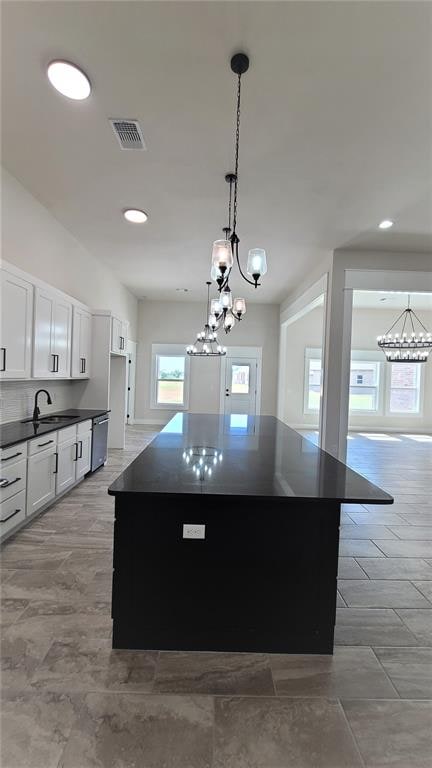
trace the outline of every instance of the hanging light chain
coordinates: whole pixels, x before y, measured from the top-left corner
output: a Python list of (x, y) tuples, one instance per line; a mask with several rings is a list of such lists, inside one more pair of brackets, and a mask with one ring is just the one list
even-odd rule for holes
[(240, 126), (240, 118), (241, 114), (240, 110), (241, 102), (241, 74), (238, 74), (237, 100), (236, 123), (235, 153), (235, 168), (234, 193), (233, 216), (233, 233), (236, 233), (237, 215), (237, 207), (238, 185), (239, 150)]

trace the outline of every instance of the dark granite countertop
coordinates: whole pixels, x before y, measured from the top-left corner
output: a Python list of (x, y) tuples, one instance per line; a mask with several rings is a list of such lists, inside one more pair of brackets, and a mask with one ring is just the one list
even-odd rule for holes
[(45, 423), (29, 421), (16, 421), (10, 422), (0, 425), (0, 448), (6, 448), (38, 436), (44, 435), (86, 420), (94, 418), (109, 412), (107, 408), (103, 409), (70, 409), (53, 413), (46, 413), (41, 415), (41, 419), (53, 416), (68, 416), (72, 417), (60, 423)]
[[(270, 416), (252, 417), (238, 414), (226, 417), (216, 415), (178, 413), (152, 442), (111, 485), (108, 492), (112, 495), (122, 494), (177, 495), (188, 494), (229, 495), (306, 500), (318, 499), (351, 503), (391, 504), (394, 500), (391, 496), (277, 419)], [(206, 463), (209, 470), (203, 471)]]

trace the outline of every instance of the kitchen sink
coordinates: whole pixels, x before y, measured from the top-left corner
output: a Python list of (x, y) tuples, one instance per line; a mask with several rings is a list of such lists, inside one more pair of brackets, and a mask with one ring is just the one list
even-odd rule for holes
[(72, 420), (76, 418), (75, 416), (50, 416), (48, 417), (43, 417), (39, 419), (39, 423), (60, 423), (65, 421)]

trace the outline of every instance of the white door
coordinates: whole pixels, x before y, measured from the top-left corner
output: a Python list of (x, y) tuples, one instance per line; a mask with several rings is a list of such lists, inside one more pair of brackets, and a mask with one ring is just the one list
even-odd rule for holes
[(77, 438), (78, 446), (78, 456), (76, 464), (76, 479), (83, 477), (86, 473), (90, 471), (91, 465), (91, 454), (92, 432), (90, 431), (82, 434), (78, 434)]
[(54, 346), (53, 350), (54, 356), (55, 373), (56, 377), (65, 378), (69, 377), (71, 372), (71, 329), (72, 307), (69, 302), (61, 300), (56, 300), (54, 310)]
[(226, 357), (226, 363), (225, 386), (225, 395), (224, 399), (225, 403), (224, 414), (239, 414), (256, 415), (257, 387), (257, 376), (258, 362), (256, 358), (231, 357)]
[(31, 339), (33, 296), (33, 286), (20, 278), (2, 269), (1, 274), (1, 310), (0, 333), (0, 378), (6, 379), (31, 378)]
[(34, 335), (33, 376), (37, 378), (53, 378), (55, 373), (54, 342), (53, 334), (55, 297), (47, 291), (37, 288), (35, 288)]
[(56, 495), (62, 493), (71, 485), (75, 482), (76, 474), (76, 465), (78, 454), (78, 446), (76, 438), (72, 438), (64, 443), (59, 443), (57, 448), (58, 454), (58, 461), (56, 477)]
[(33, 456), (29, 457), (28, 462), (27, 485), (27, 516), (31, 515), (55, 497), (56, 475), (55, 473), (57, 461), (56, 452), (56, 446), (52, 447)]

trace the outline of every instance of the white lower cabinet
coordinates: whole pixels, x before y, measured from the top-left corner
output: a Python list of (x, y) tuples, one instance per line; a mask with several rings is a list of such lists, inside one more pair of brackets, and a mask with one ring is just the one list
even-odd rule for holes
[(56, 477), (57, 459), (56, 446), (55, 444), (28, 458), (27, 489), (27, 516), (32, 515), (39, 509), (55, 498), (56, 492)]
[(26, 494), (25, 490), (23, 490), (2, 502), (0, 506), (0, 537), (3, 538), (7, 533), (25, 520), (26, 514)]
[(59, 442), (57, 449), (58, 457), (58, 466), (56, 476), (56, 495), (63, 493), (67, 488), (75, 483), (76, 477), (76, 471), (77, 451), (78, 445), (75, 437), (64, 442)]
[(90, 431), (77, 435), (78, 449), (78, 456), (76, 464), (76, 479), (82, 478), (91, 468), (91, 456), (92, 432)]

